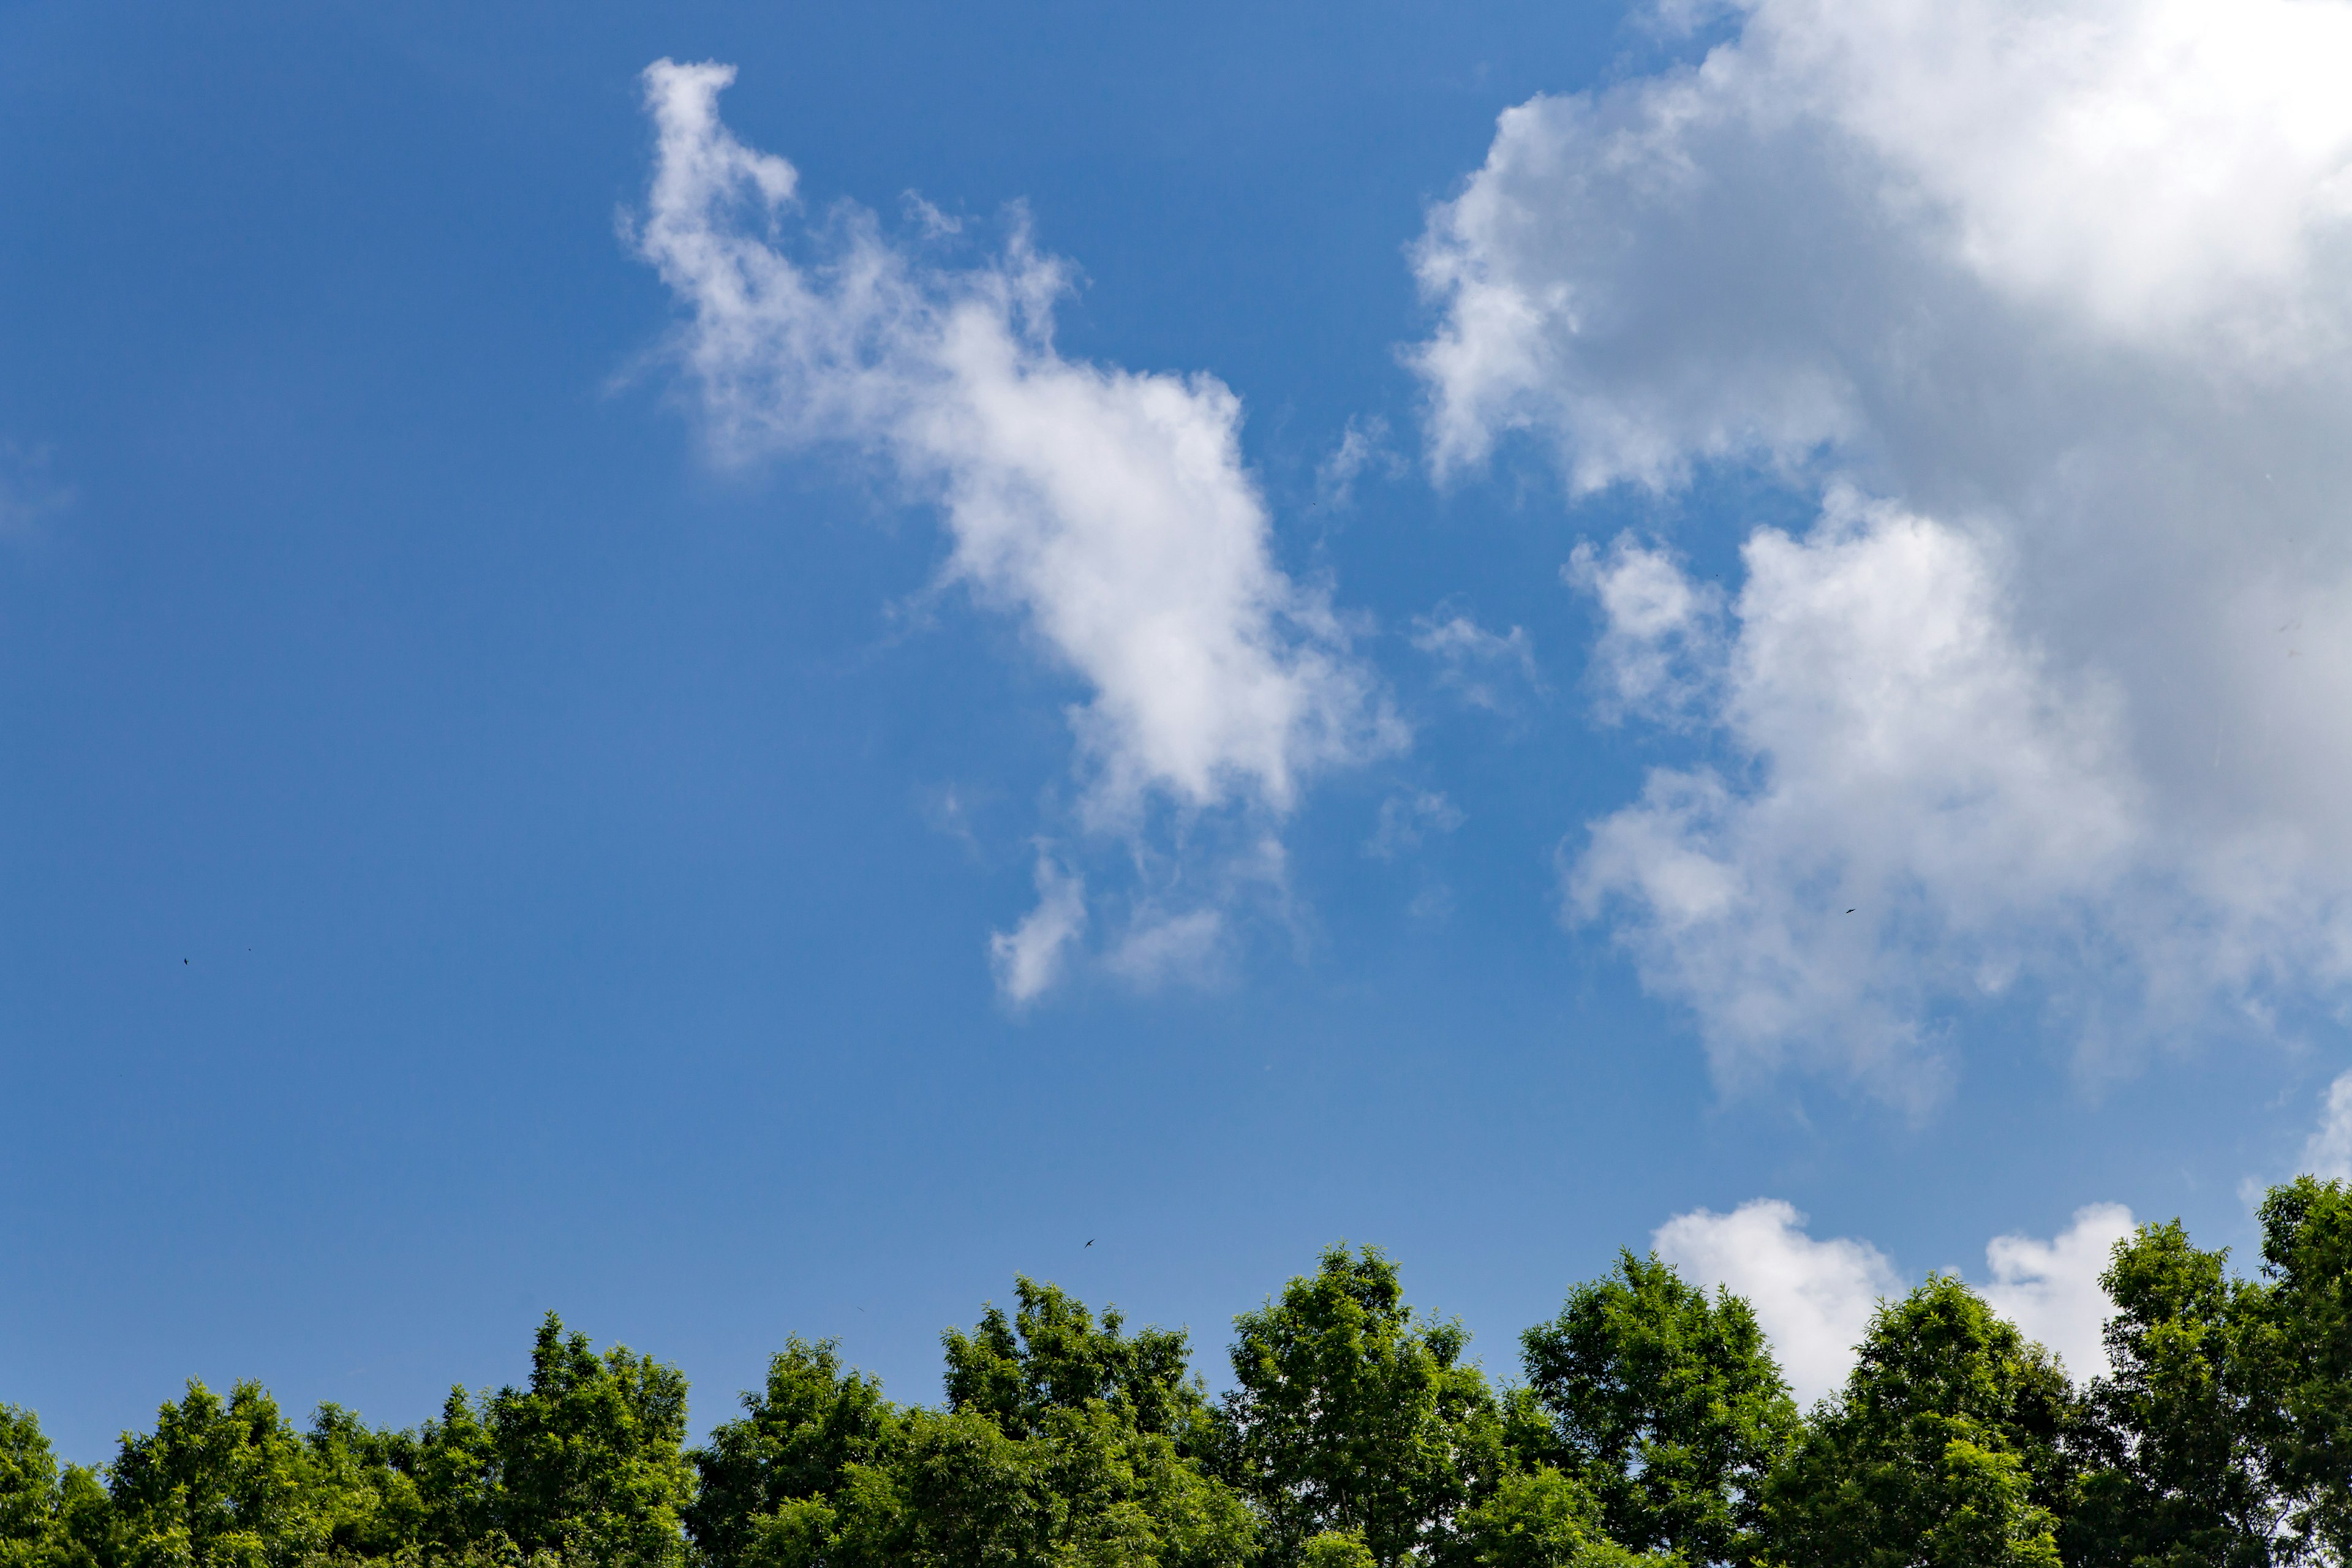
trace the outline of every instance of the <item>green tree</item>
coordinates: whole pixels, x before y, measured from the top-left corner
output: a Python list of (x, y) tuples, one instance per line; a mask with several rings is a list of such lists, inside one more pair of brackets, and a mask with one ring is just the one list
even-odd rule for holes
[(1492, 1494), (1463, 1513), (1462, 1531), (1469, 1560), (1483, 1568), (1664, 1568), (1685, 1561), (1665, 1553), (1640, 1553), (1610, 1539), (1601, 1501), (1582, 1482), (1545, 1463), (1532, 1468), (1505, 1472)]
[(749, 1568), (1241, 1568), (1253, 1555), (1253, 1521), (1239, 1497), (1200, 1473), (1163, 1435), (1138, 1432), (1126, 1414), (1097, 1399), (1080, 1409), (1054, 1409), (1036, 1436), (1015, 1438), (980, 1411), (910, 1411), (885, 1463), (847, 1465), (833, 1495), (793, 1500), (751, 1521), (741, 1562)]
[(1313, 1536), (1305, 1542), (1301, 1554), (1302, 1568), (1375, 1568), (1375, 1561), (1370, 1550), (1358, 1536), (1351, 1533), (1327, 1531)]
[(0, 1564), (9, 1568), (38, 1563), (53, 1534), (59, 1508), (59, 1469), (50, 1445), (33, 1412), (0, 1402)]
[(2265, 1474), (2289, 1505), (2289, 1545), (2301, 1552), (2322, 1552), (2336, 1563), (2352, 1562), (2352, 1184), (2305, 1176), (2272, 1189), (2260, 1210), (2266, 1290), (2260, 1311), (2259, 1348), (2252, 1353), (2271, 1395), (2262, 1441)]
[(1279, 1298), (1239, 1317), (1231, 1358), (1237, 1386), (1225, 1400), (1221, 1462), (1229, 1477), (1255, 1498), (1265, 1516), (1268, 1545), (1276, 1563), (1300, 1563), (1307, 1541), (1324, 1532), (1355, 1534), (1384, 1568), (1424, 1553), (1453, 1554), (1455, 1514), (1491, 1486), (1504, 1465), (1501, 1414), (1480, 1370), (1462, 1360), (1469, 1337), (1455, 1321), (1423, 1321), (1403, 1302), (1396, 1267), (1380, 1250), (1327, 1249), (1315, 1274), (1293, 1279)]
[(414, 1460), (428, 1534), (446, 1552), (479, 1545), (495, 1554), (502, 1543), (526, 1555), (545, 1552), (604, 1567), (649, 1568), (682, 1562), (686, 1550), (680, 1516), (693, 1496), (693, 1472), (684, 1454), (688, 1384), (677, 1370), (617, 1346), (599, 1354), (583, 1333), (566, 1334), (557, 1315), (550, 1311), (536, 1334), (529, 1385), (506, 1387), (475, 1404), (458, 1387), (445, 1404), (442, 1418), (420, 1433)]
[(383, 1554), (411, 1543), (418, 1513), (414, 1485), (391, 1467), (390, 1438), (368, 1431), (346, 1413), (329, 1405), (308, 1440), (285, 1419), (273, 1398), (257, 1383), (238, 1382), (226, 1400), (193, 1380), (181, 1402), (162, 1406), (152, 1433), (124, 1436), (108, 1481), (118, 1532), (112, 1551), (127, 1568), (173, 1568), (192, 1563), (212, 1568), (278, 1568), (332, 1554)]
[(2117, 1245), (2102, 1283), (2116, 1309), (2104, 1333), (2112, 1373), (2092, 1384), (2082, 1446), (2084, 1466), (2079, 1498), (2062, 1538), (2068, 1563), (2083, 1568), (2264, 1568), (2273, 1562), (2278, 1509), (2260, 1469), (2261, 1396), (2245, 1342), (2263, 1302), (2261, 1286), (2226, 1276), (2227, 1252), (2196, 1249), (2179, 1220), (2144, 1226)]
[(1189, 1431), (1206, 1406), (1199, 1380), (1188, 1376), (1189, 1347), (1186, 1331), (1148, 1327), (1129, 1337), (1118, 1311), (1106, 1308), (1098, 1328), (1087, 1308), (1057, 1287), (1016, 1276), (1017, 1310), (1012, 1320), (992, 1304), (971, 1334), (950, 1328), (941, 1336), (947, 1360), (946, 1392), (950, 1406), (988, 1414), (1012, 1436), (1042, 1432), (1048, 1413), (1099, 1400), (1124, 1409), (1139, 1432), (1179, 1435)]
[(1956, 1278), (1939, 1275), (1876, 1313), (1844, 1391), (1818, 1408), (1796, 1447), (1766, 1482), (1765, 1532), (1773, 1562), (1797, 1568), (2053, 1568), (2060, 1562), (2054, 1535), (2072, 1480), (2065, 1447), (2076, 1426), (2076, 1404), (2064, 1374), (2046, 1351), (2028, 1342)]
[(1231, 1568), (1251, 1558), (1255, 1521), (1240, 1495), (1205, 1474), (1162, 1427), (1201, 1395), (1184, 1381), (1184, 1336), (1150, 1330), (1127, 1339), (1114, 1313), (1097, 1328), (1086, 1308), (1054, 1288), (1022, 1280), (1019, 1318), (991, 1312), (973, 1334), (947, 1333), (949, 1410), (899, 1409), (885, 1400), (879, 1383), (842, 1366), (836, 1345), (795, 1340), (772, 1362), (765, 1389), (744, 1398), (745, 1416), (721, 1426), (693, 1458), (703, 1486), (687, 1518), (698, 1551), (717, 1568), (851, 1568), (886, 1564), (1050, 1564), (1056, 1568)]
[(112, 1558), (113, 1515), (111, 1502), (96, 1473), (85, 1466), (59, 1465), (34, 1412), (0, 1402), (0, 1568), (93, 1568)]
[(1654, 1256), (1641, 1259), (1626, 1250), (1612, 1275), (1573, 1289), (1556, 1321), (1528, 1330), (1522, 1339), (1528, 1387), (1551, 1421), (1550, 1437), (1539, 1456), (1582, 1480), (1599, 1500), (1606, 1536), (1638, 1551), (1668, 1548), (1691, 1563), (1747, 1563), (1756, 1556), (1763, 1481), (1795, 1437), (1801, 1419), (1748, 1303), (1725, 1291), (1711, 1299)]
[(793, 1335), (784, 1351), (772, 1357), (763, 1390), (742, 1395), (743, 1417), (715, 1426), (707, 1444), (689, 1456), (700, 1479), (698, 1495), (685, 1513), (687, 1529), (698, 1550), (711, 1563), (737, 1563), (749, 1544), (754, 1521), (791, 1501), (824, 1498), (839, 1489), (849, 1466), (883, 1464), (903, 1425), (903, 1415), (883, 1395), (879, 1381), (843, 1367), (836, 1341), (812, 1342)]

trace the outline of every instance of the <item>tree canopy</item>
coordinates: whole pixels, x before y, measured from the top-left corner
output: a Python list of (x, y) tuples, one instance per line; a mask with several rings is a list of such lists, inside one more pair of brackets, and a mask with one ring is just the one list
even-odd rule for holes
[(1842, 1391), (1800, 1414), (1748, 1304), (1629, 1251), (1520, 1338), (1516, 1377), (1491, 1382), (1460, 1322), (1408, 1305), (1398, 1265), (1378, 1248), (1339, 1246), (1233, 1324), (1229, 1389), (1214, 1400), (1192, 1368), (1190, 1334), (1094, 1310), (1054, 1284), (1016, 1276), (1013, 1305), (944, 1332), (942, 1398), (899, 1405), (828, 1342), (789, 1337), (737, 1414), (689, 1447), (687, 1381), (674, 1366), (543, 1320), (521, 1384), (448, 1394), (437, 1416), (408, 1430), (380, 1428), (330, 1403), (298, 1427), (257, 1382), (219, 1394), (194, 1381), (100, 1467), (61, 1462), (31, 1411), (0, 1403), (0, 1568), (2279, 1568), (2352, 1561), (2352, 1185), (2304, 1178), (2270, 1192), (2258, 1271), (2242, 1278), (2173, 1222), (2144, 1226), (2110, 1257), (2106, 1374), (2082, 1385), (1956, 1277), (1937, 1275), (1877, 1310)]

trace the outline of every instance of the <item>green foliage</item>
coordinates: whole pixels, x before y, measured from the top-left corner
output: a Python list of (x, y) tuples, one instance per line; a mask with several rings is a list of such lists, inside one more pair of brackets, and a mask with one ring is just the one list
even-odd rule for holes
[(1416, 1552), (1450, 1556), (1454, 1515), (1492, 1484), (1505, 1460), (1501, 1414), (1480, 1370), (1462, 1361), (1469, 1336), (1453, 1320), (1423, 1322), (1402, 1300), (1396, 1267), (1377, 1248), (1333, 1247), (1323, 1253), (1318, 1273), (1292, 1280), (1279, 1298), (1237, 1318), (1232, 1365), (1238, 1386), (1225, 1402), (1223, 1466), (1264, 1512), (1272, 1562), (1302, 1563), (1306, 1542), (1324, 1531), (1358, 1534), (1381, 1568), (1408, 1561)]
[(370, 1431), (339, 1406), (322, 1406), (308, 1436), (298, 1433), (258, 1384), (239, 1382), (226, 1400), (194, 1380), (180, 1403), (161, 1407), (153, 1433), (124, 1436), (108, 1481), (112, 1517), (98, 1558), (123, 1568), (170, 1568), (185, 1563), (215, 1568), (278, 1568), (327, 1556), (387, 1556), (414, 1542), (423, 1512), (414, 1482), (396, 1467), (408, 1456), (403, 1438)]
[(1149, 1327), (1128, 1338), (1118, 1311), (1107, 1308), (1098, 1329), (1087, 1309), (1056, 1287), (1016, 1275), (1017, 1311), (1012, 1321), (992, 1304), (970, 1335), (951, 1328), (941, 1336), (947, 1361), (946, 1393), (950, 1407), (970, 1409), (991, 1416), (1012, 1436), (1034, 1436), (1043, 1431), (1048, 1413), (1099, 1400), (1124, 1409), (1139, 1431), (1173, 1435), (1190, 1430), (1206, 1405), (1198, 1380), (1188, 1376), (1189, 1347), (1186, 1332)]
[(1051, 1410), (1034, 1436), (1012, 1436), (990, 1416), (972, 1410), (907, 1412), (887, 1456), (846, 1466), (833, 1494), (793, 1500), (750, 1521), (740, 1562), (746, 1568), (863, 1568), (901, 1563), (908, 1568), (1236, 1568), (1252, 1555), (1253, 1521), (1240, 1499), (1186, 1462), (1165, 1436), (1137, 1431), (1125, 1412), (1097, 1399), (1080, 1409)]
[(1629, 1253), (1522, 1338), (1528, 1386), (1490, 1391), (1458, 1323), (1417, 1315), (1383, 1253), (1339, 1247), (1234, 1326), (1234, 1389), (1213, 1408), (1188, 1368), (1186, 1335), (1096, 1315), (1054, 1285), (1016, 1279), (1017, 1306), (945, 1334), (947, 1404), (899, 1407), (827, 1342), (790, 1338), (737, 1416), (685, 1453), (686, 1384), (677, 1370), (618, 1347), (600, 1352), (551, 1314), (538, 1331), (527, 1385), (450, 1397), (415, 1431), (382, 1431), (328, 1404), (299, 1432), (257, 1384), (219, 1395), (194, 1382), (101, 1470), (59, 1464), (31, 1413), (0, 1404), (0, 1568), (2270, 1568), (2352, 1561), (2352, 1186), (2306, 1179), (2274, 1189), (2263, 1207), (2263, 1277), (2231, 1279), (2225, 1253), (2195, 1248), (2178, 1222), (2146, 1226), (2116, 1247), (2107, 1275), (2109, 1374), (2078, 1397), (2057, 1363), (1956, 1279), (1938, 1277), (1877, 1312), (1843, 1393), (1799, 1420), (1748, 1305)]
[(1683, 1560), (1663, 1553), (1644, 1554), (1612, 1540), (1606, 1532), (1601, 1504), (1588, 1487), (1549, 1465), (1538, 1464), (1531, 1469), (1506, 1472), (1493, 1494), (1462, 1515), (1462, 1531), (1469, 1560), (1484, 1568), (1662, 1568)]
[(1015, 1320), (991, 1310), (973, 1334), (947, 1333), (949, 1410), (900, 1409), (886, 1402), (877, 1383), (842, 1366), (836, 1346), (794, 1340), (772, 1362), (766, 1390), (745, 1397), (745, 1417), (721, 1426), (693, 1457), (704, 1490), (688, 1515), (694, 1543), (713, 1564), (785, 1568), (866, 1564), (1150, 1565), (1219, 1568), (1250, 1560), (1255, 1525), (1244, 1501), (1184, 1455), (1166, 1428), (1199, 1419), (1201, 1394), (1185, 1378), (1184, 1336), (1150, 1329), (1128, 1339), (1116, 1314), (1107, 1312), (1098, 1329), (1089, 1310), (1056, 1288), (1023, 1279)]
[(51, 1535), (58, 1508), (58, 1468), (52, 1449), (33, 1412), (0, 1403), (0, 1563), (8, 1567), (38, 1561), (37, 1553)]
[(2065, 1452), (2077, 1411), (2064, 1374), (2042, 1348), (2029, 1342), (1955, 1278), (1933, 1276), (1903, 1301), (1881, 1306), (1843, 1395), (1821, 1407), (1790, 1458), (1773, 1472), (1766, 1486), (1766, 1533), (1773, 1561), (1795, 1568), (2022, 1568), (2057, 1563), (2057, 1512), (2070, 1494), (2072, 1476)]
[(677, 1370), (617, 1346), (599, 1355), (583, 1333), (565, 1334), (559, 1317), (550, 1311), (537, 1333), (529, 1385), (503, 1388), (470, 1407), (462, 1390), (453, 1390), (440, 1422), (425, 1428), (419, 1462), (434, 1533), (445, 1547), (498, 1536), (524, 1554), (552, 1553), (570, 1562), (646, 1568), (684, 1561), (681, 1513), (693, 1495), (693, 1473), (682, 1450), (687, 1417), (687, 1383)]
[(2090, 1421), (2080, 1444), (2087, 1462), (2076, 1504), (2063, 1537), (2068, 1563), (2089, 1568), (2264, 1568), (2273, 1561), (2273, 1538), (2279, 1513), (2261, 1477), (2256, 1426), (2261, 1400), (2247, 1345), (2265, 1292), (2252, 1282), (2226, 1278), (2226, 1251), (2200, 1251), (2177, 1221), (2145, 1226), (2118, 1245), (2103, 1283), (2116, 1310), (2104, 1335), (2113, 1373), (2089, 1390)]
[(77, 1465), (60, 1468), (34, 1413), (0, 1402), (0, 1568), (97, 1568), (99, 1552), (108, 1547), (111, 1513), (102, 1485), (92, 1470)]
[(1538, 1454), (1583, 1480), (1598, 1498), (1607, 1535), (1637, 1550), (1669, 1549), (1692, 1563), (1751, 1563), (1757, 1553), (1761, 1491), (1767, 1474), (1794, 1439), (1800, 1418), (1750, 1308), (1728, 1292), (1711, 1299), (1655, 1258), (1639, 1258), (1627, 1250), (1610, 1277), (1573, 1289), (1556, 1321), (1527, 1331), (1522, 1339), (1528, 1386), (1552, 1425)]
[(748, 1547), (754, 1521), (794, 1501), (821, 1499), (839, 1489), (849, 1466), (883, 1463), (904, 1422), (899, 1411), (884, 1398), (879, 1381), (843, 1368), (836, 1342), (812, 1342), (792, 1335), (784, 1351), (772, 1357), (764, 1390), (742, 1395), (745, 1416), (715, 1427), (707, 1445), (689, 1456), (699, 1478), (698, 1494), (685, 1514), (688, 1531), (698, 1550), (713, 1562), (734, 1563)]
[(1305, 1542), (1300, 1560), (1305, 1568), (1375, 1568), (1375, 1558), (1360, 1537), (1351, 1533), (1327, 1531), (1313, 1536)]
[(2323, 1552), (2335, 1563), (2352, 1561), (2352, 1184), (2305, 1176), (2271, 1191), (2262, 1207), (2263, 1271), (2269, 1287), (2261, 1301), (2259, 1347), (2252, 1355), (2270, 1394), (2263, 1442), (2265, 1473), (2288, 1508), (2288, 1545), (2298, 1552)]

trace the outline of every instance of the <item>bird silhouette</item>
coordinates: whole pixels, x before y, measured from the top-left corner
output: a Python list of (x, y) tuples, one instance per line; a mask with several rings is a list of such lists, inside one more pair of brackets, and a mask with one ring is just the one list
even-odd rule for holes
[(1094, 1244), (1094, 1239), (1090, 1238), (1084, 1246), (1090, 1248)]

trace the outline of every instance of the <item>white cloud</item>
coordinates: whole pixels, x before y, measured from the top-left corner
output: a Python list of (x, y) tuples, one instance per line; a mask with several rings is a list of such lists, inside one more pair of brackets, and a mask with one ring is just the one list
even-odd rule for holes
[(2076, 1210), (2070, 1227), (2047, 1243), (2014, 1234), (1995, 1238), (1986, 1248), (1990, 1281), (1982, 1290), (1990, 1304), (2030, 1337), (2058, 1353), (2077, 1383), (2109, 1373), (2102, 1330), (2114, 1307), (2098, 1279), (2108, 1267), (2115, 1244), (2134, 1233), (2132, 1211), (2118, 1204), (2097, 1204)]
[[(1737, 629), (1706, 676), (1711, 717), (1740, 753), (1751, 781), (1736, 785), (1715, 769), (1654, 771), (1640, 801), (1597, 823), (1569, 876), (1571, 905), (1585, 919), (1622, 905), (1622, 931), (1650, 984), (1693, 1000), (1719, 1068), (1727, 1078), (1799, 1049), (1855, 1071), (1894, 1100), (1922, 1103), (1939, 1083), (1920, 1026), (1926, 993), (1999, 990), (2079, 929), (2085, 907), (2116, 889), (2139, 831), (2133, 784), (2119, 759), (2112, 709), (2102, 692), (2063, 690), (2002, 621), (1999, 578), (1982, 546), (1958, 531), (1895, 510), (1837, 496), (1821, 528), (1802, 542), (1768, 529), (1748, 542), (1748, 577), (1731, 612)], [(1678, 693), (1666, 656), (1699, 601), (1656, 556), (1621, 548), (1601, 590), (1609, 626), (1601, 645), (1626, 700)], [(1627, 576), (1641, 579), (1639, 594), (1613, 590)]]
[(1027, 1003), (1049, 989), (1059, 977), (1071, 947), (1082, 937), (1087, 918), (1083, 883), (1041, 852), (1034, 865), (1038, 903), (1012, 931), (992, 933), (989, 951), (1002, 993), (1015, 1005)]
[(1469, 705), (1499, 713), (1510, 707), (1518, 689), (1541, 688), (1530, 636), (1516, 624), (1506, 634), (1487, 630), (1466, 614), (1445, 614), (1442, 606), (1438, 614), (1415, 617), (1411, 639), (1412, 647), (1437, 662), (1441, 683), (1454, 689)]
[(1588, 543), (1579, 544), (1562, 571), (1563, 581), (1597, 599), (1605, 626), (1594, 652), (1591, 672), (1598, 690), (1600, 718), (1613, 724), (1635, 711), (1665, 722), (1678, 720), (1713, 693), (1721, 658), (1722, 592), (1714, 584), (1694, 583), (1667, 551), (1642, 546), (1629, 535), (1620, 535), (1605, 559)]
[(1217, 973), (1227, 930), (1223, 914), (1213, 909), (1197, 908), (1178, 912), (1150, 911), (1131, 923), (1118, 944), (1106, 957), (1106, 966), (1136, 984), (1150, 987), (1176, 980), (1204, 984)]
[(2336, 1078), (2328, 1091), (2321, 1122), (2305, 1144), (2301, 1162), (2304, 1171), (2325, 1179), (2352, 1181), (2352, 1071)]
[(21, 539), (37, 532), (44, 520), (73, 504), (74, 491), (53, 479), (51, 450), (44, 445), (26, 448), (12, 441), (0, 440), (0, 540)]
[(1389, 426), (1386, 420), (1377, 416), (1362, 420), (1351, 417), (1345, 428), (1340, 445), (1317, 468), (1317, 485), (1319, 505), (1339, 510), (1352, 504), (1355, 481), (1369, 469), (1377, 469), (1383, 477), (1394, 479), (1408, 471), (1406, 463), (1389, 447)]
[(1458, 474), (1517, 432), (1552, 447), (1576, 494), (1620, 485), (1669, 493), (1710, 462), (1744, 465), (1832, 491), (1822, 522), (1802, 537), (1757, 531), (1727, 626), (1668, 553), (1633, 545), (1570, 563), (1609, 617), (1596, 668), (1603, 718), (1638, 711), (1726, 742), (1738, 768), (1666, 771), (1569, 858), (1576, 898), (1615, 910), (1646, 977), (1695, 1006), (1723, 1068), (1793, 1059), (1854, 1066), (1899, 1096), (1951, 1010), (2028, 977), (2091, 1041), (2338, 999), (2352, 975), (2352, 822), (2335, 798), (2352, 751), (2352, 7), (2335, 0), (2012, 0), (1937, 7), (1898, 0), (1748, 0), (1706, 60), (1593, 95), (1536, 99), (1504, 114), (1485, 166), (1433, 217), (1416, 262), (1443, 323), (1420, 351), (1433, 465)]
[(1783, 1200), (1755, 1199), (1725, 1215), (1702, 1209), (1673, 1217), (1654, 1235), (1656, 1254), (1696, 1283), (1727, 1289), (1748, 1300), (1795, 1395), (1806, 1405), (1841, 1387), (1880, 1299), (1900, 1295), (1904, 1286), (1885, 1256), (1867, 1243), (1851, 1239), (1815, 1241), (1804, 1233), (1805, 1216)]
[[(1653, 1236), (1655, 1253), (1696, 1283), (1727, 1289), (1748, 1300), (1798, 1400), (1806, 1405), (1841, 1389), (1879, 1301), (1900, 1297), (1908, 1289), (1886, 1256), (1867, 1242), (1848, 1238), (1817, 1241), (1805, 1233), (1805, 1216), (1785, 1201), (1759, 1198), (1724, 1215), (1702, 1209), (1673, 1217)], [(2077, 1382), (2107, 1371), (2101, 1334), (2110, 1306), (2097, 1281), (2115, 1241), (2131, 1233), (2132, 1215), (2122, 1205), (2103, 1203), (2078, 1209), (2069, 1228), (2047, 1243), (2015, 1235), (1998, 1237), (1986, 1249), (1991, 1281), (1979, 1289), (1990, 1304), (2025, 1333), (2060, 1353)]]
[[(785, 160), (744, 147), (720, 124), (716, 103), (732, 68), (663, 61), (644, 74), (658, 148), (647, 208), (634, 239), (688, 310), (677, 347), (720, 452), (739, 458), (827, 443), (867, 454), (943, 515), (952, 544), (946, 576), (1019, 619), (1048, 658), (1084, 684), (1087, 696), (1069, 711), (1084, 769), (1083, 825), (1098, 833), (1135, 835), (1156, 800), (1188, 814), (1228, 810), (1276, 819), (1292, 809), (1305, 777), (1399, 746), (1403, 735), (1323, 593), (1289, 579), (1272, 559), (1269, 515), (1239, 453), (1240, 400), (1215, 377), (1140, 374), (1065, 358), (1053, 344), (1053, 313), (1069, 273), (1017, 233), (998, 260), (967, 270), (947, 270), (884, 238), (872, 215), (845, 208), (814, 234), (794, 233), (798, 174)], [(1004, 967), (1009, 992), (1055, 971), (1049, 963)], [(1041, 904), (1037, 937), (1076, 928)], [(935, 237), (952, 226), (934, 213), (921, 226)], [(1068, 936), (1019, 952), (1061, 952)]]
[(1382, 802), (1373, 836), (1364, 845), (1364, 853), (1376, 859), (1390, 860), (1420, 846), (1429, 833), (1449, 834), (1456, 830), (1466, 818), (1443, 792), (1421, 792), (1408, 795), (1392, 795)]

